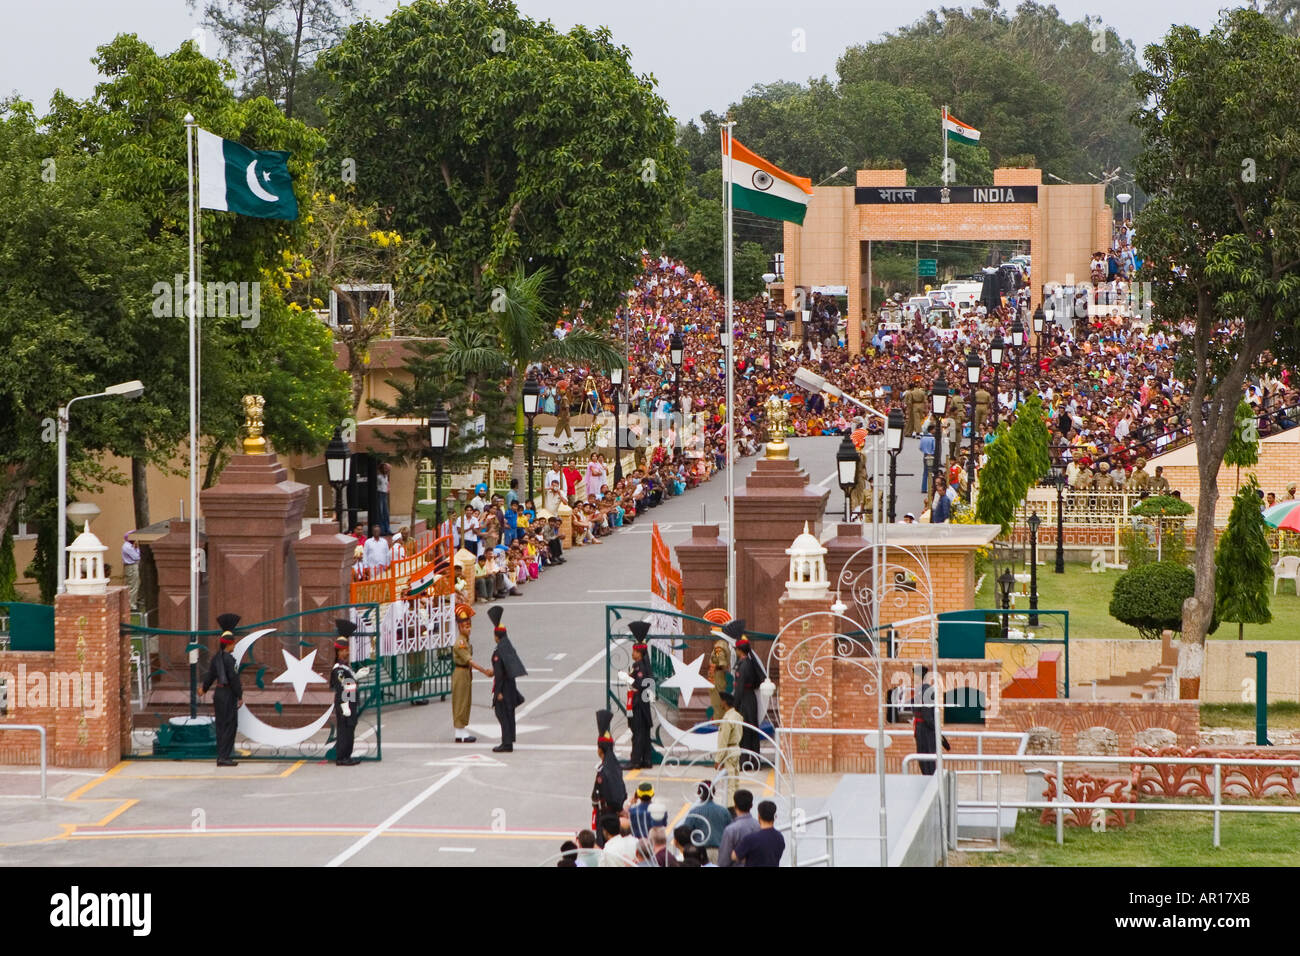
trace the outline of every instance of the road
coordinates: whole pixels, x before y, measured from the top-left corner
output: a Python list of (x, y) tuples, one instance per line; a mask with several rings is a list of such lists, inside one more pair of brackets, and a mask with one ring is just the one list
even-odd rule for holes
[[(517, 715), (519, 739), (512, 754), (493, 754), (497, 726), (489, 705), (490, 680), (476, 677), (471, 727), (479, 734), (476, 744), (454, 744), (449, 701), (385, 709), (383, 716), (383, 760), (345, 769), (321, 762), (245, 761), (233, 769), (198, 763), (127, 760), (107, 772), (51, 770), (49, 800), (37, 800), (38, 781), (32, 768), (0, 768), (0, 865), (531, 865), (553, 861), (561, 842), (590, 821), (590, 793), (596, 761), (594, 713), (604, 701), (604, 605), (648, 603), (650, 520), (643, 520), (591, 546), (568, 551), (569, 561), (528, 586), (523, 598), (506, 599), (504, 622), (530, 674), (519, 683), (526, 700)], [(725, 525), (725, 479), (719, 477), (649, 513), (671, 546), (688, 538), (691, 525), (704, 519)], [(836, 438), (792, 439), (791, 448), (816, 486), (834, 486)], [(472, 637), (478, 661), (488, 661), (492, 627), (480, 604)], [(900, 479), (899, 513), (921, 509), (918, 477)], [(898, 469), (919, 475), (919, 452), (908, 441)], [(833, 487), (829, 506), (833, 517), (842, 506), (842, 495)], [(738, 484), (754, 465), (750, 458), (738, 465)], [(680, 813), (680, 795), (673, 795), (670, 814)], [(614, 732), (626, 736), (620, 717)]]

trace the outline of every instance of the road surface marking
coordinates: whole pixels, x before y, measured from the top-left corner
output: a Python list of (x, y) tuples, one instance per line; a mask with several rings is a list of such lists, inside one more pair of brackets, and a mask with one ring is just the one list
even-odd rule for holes
[(438, 852), (465, 853), (475, 853), (478, 848), (472, 847), (456, 847), (444, 846), (438, 848)]
[(338, 867), (354, 856), (406, 815), (435, 793), (462, 773), (462, 768), (453, 768), (419, 794), (413, 798), (346, 850), (327, 863), (326, 868)]
[(518, 712), (517, 717), (521, 719), (526, 716), (544, 702), (578, 679), (583, 673), (606, 657), (606, 649), (601, 649), (567, 677), (561, 680), (548, 690), (532, 701), (526, 704)]

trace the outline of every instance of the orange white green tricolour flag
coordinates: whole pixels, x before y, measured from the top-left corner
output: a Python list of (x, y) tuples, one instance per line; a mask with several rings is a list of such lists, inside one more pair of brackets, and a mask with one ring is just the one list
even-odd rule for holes
[[(792, 175), (754, 153), (731, 137), (731, 187), (733, 208), (742, 209), (766, 218), (789, 221), (802, 225), (808, 203), (814, 192), (809, 178)], [(725, 129), (721, 130), (724, 180), (727, 175), (728, 134)]]
[(949, 114), (943, 113), (943, 128), (946, 133), (948, 140), (972, 145), (978, 142), (980, 137), (980, 131), (962, 122)]

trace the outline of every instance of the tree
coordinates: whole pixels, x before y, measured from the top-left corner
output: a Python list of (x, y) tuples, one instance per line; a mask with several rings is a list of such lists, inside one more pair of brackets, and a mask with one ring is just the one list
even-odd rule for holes
[[(230, 69), (202, 56), (191, 41), (163, 57), (133, 35), (122, 35), (98, 49), (95, 61), (104, 78), (88, 101), (75, 101), (56, 92), (48, 126), (67, 152), (94, 156), (102, 165), (114, 196), (142, 212), (139, 234), (168, 244), (166, 263), (153, 266), (152, 282), (184, 282), (187, 220), (185, 114), (191, 112), (203, 128), (254, 147), (288, 150), (301, 212), (299, 221), (263, 220), (210, 210), (200, 215), (203, 281), (259, 283), (260, 318), (255, 326), (238, 319), (209, 317), (202, 324), (201, 421), (209, 452), (204, 484), (211, 484), (239, 431), (239, 396), (252, 391), (268, 399), (267, 433), (274, 447), (287, 454), (319, 451), (346, 413), (347, 379), (334, 366), (329, 330), (310, 313), (292, 312), (282, 296), (293, 280), (283, 265), (288, 251), (302, 241), (306, 220), (311, 216), (310, 161), (324, 144), (321, 135), (286, 117), (265, 97), (240, 102), (226, 84), (234, 78)], [(146, 394), (167, 388), (179, 407), (172, 407), (166, 421), (184, 435), (187, 418), (185, 319), (169, 311), (167, 335), (135, 337), (146, 358), (166, 348), (180, 350), (179, 370), (167, 375), (156, 372), (136, 376), (146, 383)], [(145, 443), (138, 457), (166, 464), (176, 452), (175, 435)], [(144, 468), (135, 469), (136, 525), (148, 524), (147, 497), (142, 498)]]
[(1033, 394), (1021, 405), (1009, 430), (1009, 438), (1016, 451), (1018, 499), (1023, 498), (1028, 489), (1050, 472), (1051, 464), (1049, 449), (1050, 437), (1041, 400), (1037, 394)]
[(1259, 437), (1257, 421), (1253, 408), (1243, 399), (1237, 406), (1234, 425), (1223, 457), (1224, 464), (1236, 466), (1236, 480), (1238, 491), (1241, 487), (1240, 478), (1241, 466), (1252, 467), (1259, 461)]
[(551, 333), (554, 326), (548, 293), (549, 271), (544, 268), (529, 274), (517, 264), (509, 274), (488, 315), (489, 326), (452, 337), (444, 367), (451, 375), (469, 382), (474, 375), (480, 380), (501, 381), (515, 413), (515, 450), (513, 466), (515, 477), (520, 477), (524, 467), (524, 419), (522, 392), (528, 368), (535, 363), (588, 364), (602, 369), (623, 364), (623, 350), (602, 334), (578, 327), (560, 340)]
[(1017, 453), (1005, 420), (999, 424), (994, 439), (987, 447), (987, 461), (980, 472), (979, 492), (976, 502), (976, 517), (980, 523), (1000, 525), (1003, 534), (1008, 533), (1014, 521), (1016, 508), (1024, 496)]
[(1244, 382), (1266, 347), (1278, 354), (1295, 353), (1300, 294), (1295, 272), (1300, 263), (1300, 169), (1294, 161), (1300, 142), (1293, 123), (1294, 105), (1300, 96), (1299, 41), (1286, 37), (1266, 18), (1250, 9), (1228, 11), (1208, 35), (1184, 26), (1171, 28), (1163, 44), (1146, 48), (1147, 69), (1134, 76), (1142, 108), (1134, 115), (1145, 141), (1137, 166), (1139, 184), (1151, 198), (1138, 217), (1137, 230), (1146, 279), (1153, 281), (1155, 320), (1167, 327), (1190, 324), (1191, 332), (1183, 336), (1176, 373), (1191, 384), (1188, 406), (1207, 411), (1191, 418), (1199, 476), (1196, 531), (1195, 592), (1184, 610), (1179, 670), (1183, 696), (1198, 698), (1204, 638), (1215, 606), (1214, 551), (1203, 543), (1213, 540), (1219, 471), (1233, 432)]
[(486, 309), (514, 266), (549, 270), (555, 307), (582, 311), (589, 323), (612, 314), (640, 270), (640, 250), (660, 247), (672, 221), (685, 169), (675, 142), (675, 125), (651, 78), (633, 75), (628, 49), (614, 45), (608, 30), (576, 26), (566, 34), (521, 16), (510, 0), (418, 0), (398, 8), (385, 22), (364, 21), (351, 27), (341, 42), (317, 60), (334, 85), (323, 101), (333, 159), (357, 158), (359, 200), (391, 206), (397, 229), (435, 245), (455, 281), (448, 284), (447, 313), (458, 322)]
[(1272, 563), (1265, 522), (1259, 506), (1258, 483), (1252, 474), (1246, 484), (1237, 491), (1227, 525), (1217, 547), (1215, 560), (1216, 569), (1215, 612), (1220, 620), (1238, 622), (1238, 640), (1243, 640), (1244, 623), (1266, 623), (1271, 620), (1269, 584), (1272, 579)]
[[(723, 233), (724, 206), (716, 200), (702, 199), (692, 203), (686, 219), (670, 236), (663, 247), (666, 254), (681, 261), (689, 268), (700, 273), (721, 292), (725, 285), (725, 269)], [(762, 275), (768, 271), (769, 257), (758, 242), (747, 242), (737, 245), (733, 262), (734, 296), (737, 302), (752, 298), (764, 290)]]
[[(1184, 600), (1192, 595), (1195, 585), (1195, 574), (1183, 565), (1167, 561), (1157, 561), (1128, 570), (1116, 580), (1109, 606), (1110, 615), (1123, 623), (1137, 628), (1142, 638), (1159, 639), (1164, 630), (1178, 632), (1182, 624), (1182, 607)], [(1209, 632), (1217, 629), (1218, 621), (1213, 615)]]
[[(321, 91), (320, 74), (311, 68), (316, 56), (339, 40), (345, 27), (345, 16), (355, 13), (355, 0), (207, 0), (203, 5), (203, 24), (213, 32), (238, 69), (244, 96), (264, 96), (281, 106), (287, 118), (297, 117), (312, 126), (320, 126), (323, 117), (314, 101)], [(188, 0), (191, 10), (199, 6), (199, 0)]]

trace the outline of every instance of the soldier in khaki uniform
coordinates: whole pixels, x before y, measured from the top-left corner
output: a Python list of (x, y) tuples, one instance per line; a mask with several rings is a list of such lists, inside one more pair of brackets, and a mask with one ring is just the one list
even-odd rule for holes
[(1164, 495), (1170, 493), (1170, 484), (1163, 474), (1163, 466), (1157, 466), (1155, 470), (1155, 475), (1150, 479), (1149, 486), (1150, 492), (1154, 495)]
[(731, 669), (731, 662), (729, 649), (725, 640), (719, 639), (715, 643), (711, 653), (710, 662), (710, 675), (712, 686), (710, 691), (711, 719), (721, 720), (724, 711), (722, 696), (727, 690), (727, 679)]
[(455, 613), (458, 635), (453, 648), (453, 672), (451, 680), (453, 722), (456, 742), (471, 743), (477, 740), (468, 731), (472, 699), (472, 670), (477, 670), (490, 678), (492, 671), (475, 663), (472, 658), (472, 647), (469, 641), (472, 626), (473, 608), (467, 604), (457, 604)]
[(1128, 490), (1139, 493), (1150, 490), (1150, 477), (1145, 470), (1146, 460), (1143, 456), (1136, 459), (1136, 460), (1128, 481)]
[(714, 758), (716, 768), (725, 771), (727, 776), (727, 793), (725, 805), (730, 809), (734, 806), (734, 795), (737, 788), (736, 782), (740, 772), (740, 747), (744, 730), (743, 718), (734, 705), (734, 699), (731, 694), (723, 693), (720, 700), (725, 710), (721, 718), (717, 739), (718, 749), (715, 753)]
[(928, 404), (926, 392), (919, 384), (915, 384), (904, 395), (908, 419), (907, 433), (912, 436), (919, 435), (928, 412)]
[(981, 435), (985, 433), (985, 423), (989, 416), (992, 400), (991, 395), (981, 384), (975, 392), (975, 423), (976, 431)]
[(949, 416), (955, 419), (959, 426), (964, 425), (967, 420), (966, 406), (960, 389), (953, 389), (950, 396), (946, 412)]

